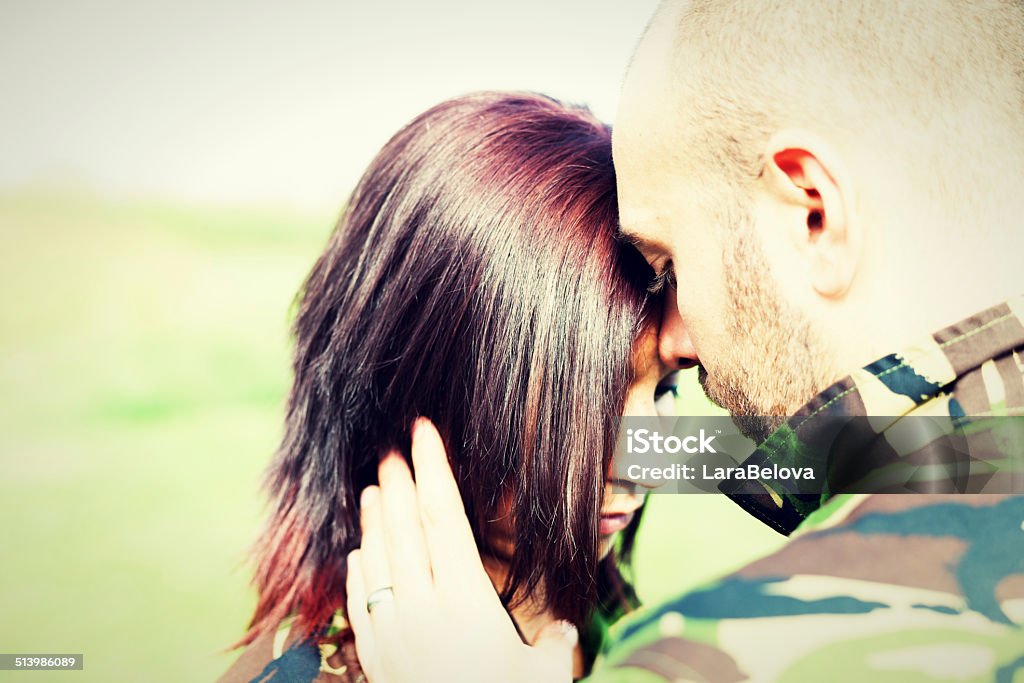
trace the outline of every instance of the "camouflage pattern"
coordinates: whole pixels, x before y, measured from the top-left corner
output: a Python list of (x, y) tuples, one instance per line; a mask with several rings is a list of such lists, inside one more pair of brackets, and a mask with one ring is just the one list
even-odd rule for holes
[[(970, 477), (946, 486), (936, 468), (928, 468), (927, 495), (863, 494), (796, 495), (771, 482), (743, 482), (726, 492), (760, 520), (792, 538), (781, 550), (701, 589), (635, 613), (612, 629), (611, 641), (590, 680), (594, 683), (688, 681), (856, 681), (860, 682), (965, 681), (1024, 682), (1024, 497), (1019, 476), (1010, 467), (994, 488), (976, 476), (981, 458), (969, 458)], [(1024, 415), (1024, 297), (1018, 297), (962, 321), (860, 370), (821, 393), (757, 449), (748, 462), (791, 465), (814, 455), (821, 415), (863, 416), (879, 440), (894, 444), (907, 416), (944, 414), (969, 453), (984, 453), (984, 460), (1020, 459), (1020, 444), (993, 435), (986, 417)], [(905, 463), (929, 462), (933, 446), (927, 439), (911, 448), (893, 448), (890, 459)], [(857, 458), (858, 449), (832, 449), (829, 457)], [(830, 469), (843, 468), (844, 462), (828, 462)], [(981, 496), (971, 491), (1005, 491)], [(834, 445), (834, 433), (823, 439)]]
[(218, 683), (340, 683), (366, 683), (355, 649), (354, 640), (347, 621), (339, 610), (317, 638), (304, 638), (292, 629), (294, 618), (290, 616), (281, 622), (274, 633), (264, 634), (251, 643), (229, 669), (218, 679)]

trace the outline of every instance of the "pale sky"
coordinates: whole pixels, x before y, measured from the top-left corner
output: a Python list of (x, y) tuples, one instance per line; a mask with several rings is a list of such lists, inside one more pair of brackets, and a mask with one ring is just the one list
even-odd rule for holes
[(322, 0), (36, 0), (0, 5), (0, 191), (39, 183), (83, 184), (111, 197), (148, 197), (192, 202), (285, 204), (316, 211), (337, 209), (379, 146), (404, 123), (424, 109), (448, 97), (479, 89), (530, 89), (590, 105), (600, 117), (613, 122), (624, 69), (657, 0), (522, 0), (515, 2), (444, 0), (439, 2)]

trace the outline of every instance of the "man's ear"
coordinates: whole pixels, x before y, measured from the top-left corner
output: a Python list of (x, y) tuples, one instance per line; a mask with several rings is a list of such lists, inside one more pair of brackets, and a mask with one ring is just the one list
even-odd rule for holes
[(862, 236), (853, 214), (853, 188), (839, 158), (823, 140), (806, 131), (789, 130), (776, 133), (769, 141), (764, 154), (765, 165), (762, 175), (765, 188), (772, 198), (788, 207), (787, 214), (797, 219), (786, 232), (806, 264), (812, 286), (820, 295), (830, 298), (842, 296), (852, 283), (861, 259)]

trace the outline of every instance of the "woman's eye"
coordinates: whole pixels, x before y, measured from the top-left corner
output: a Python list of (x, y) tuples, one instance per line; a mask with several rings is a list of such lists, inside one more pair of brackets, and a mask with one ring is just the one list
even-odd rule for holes
[(674, 375), (667, 378), (657, 385), (655, 390), (654, 403), (656, 415), (667, 417), (678, 415), (679, 409), (677, 400), (678, 396), (678, 386)]
[(674, 381), (670, 382), (660, 383), (656, 388), (654, 394), (656, 401), (665, 395), (670, 393), (673, 398), (678, 398), (678, 384)]

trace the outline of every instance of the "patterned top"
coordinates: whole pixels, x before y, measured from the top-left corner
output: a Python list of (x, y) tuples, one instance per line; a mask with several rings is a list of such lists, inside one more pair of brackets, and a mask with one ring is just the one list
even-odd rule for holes
[[(1021, 462), (1024, 450), (1024, 296), (982, 312), (860, 370), (821, 393), (759, 447), (747, 463), (790, 465), (824, 457), (824, 469), (851, 490), (880, 467), (887, 475), (885, 490), (928, 492), (932, 495), (800, 494), (775, 481), (736, 482), (726, 493), (758, 518), (792, 538), (782, 549), (710, 585), (634, 614), (612, 628), (611, 641), (590, 680), (594, 683), (688, 681), (997, 681), (1024, 681), (1024, 501)], [(858, 428), (836, 431), (828, 415), (858, 418)]]

